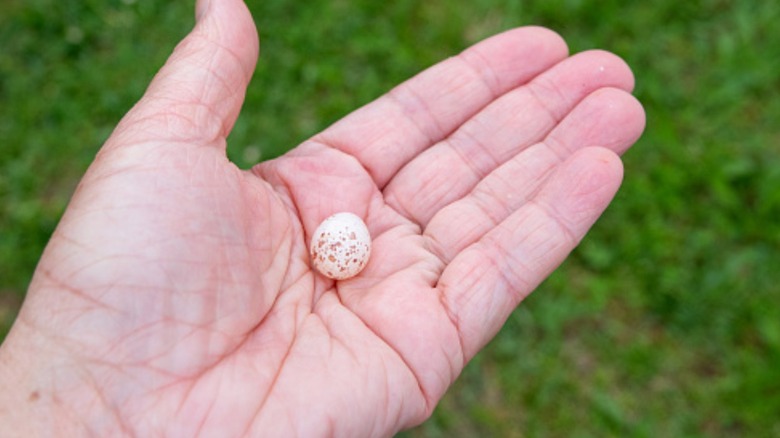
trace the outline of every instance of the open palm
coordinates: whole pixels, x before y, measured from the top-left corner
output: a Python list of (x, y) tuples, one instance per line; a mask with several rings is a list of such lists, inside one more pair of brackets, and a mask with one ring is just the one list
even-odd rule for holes
[[(155, 79), (142, 101), (125, 117), (89, 169), (40, 262), (21, 315), (1, 352), (30, 411), (44, 417), (34, 426), (44, 431), (83, 431), (111, 437), (120, 432), (141, 436), (385, 436), (425, 420), (469, 359), (497, 332), (510, 313), (569, 253), (607, 205), (620, 183), (622, 172), (618, 156), (638, 138), (645, 124), (642, 108), (629, 94), (634, 82), (628, 67), (612, 54), (594, 51), (568, 57), (565, 44), (555, 33), (539, 28), (514, 29), (485, 41), (429, 69), (284, 155), (244, 172), (225, 157), (225, 139), (235, 121), (256, 60), (258, 37), (242, 1), (226, 0), (201, 7), (201, 20)], [(373, 255), (365, 271), (351, 280), (333, 282), (311, 270), (306, 246), (319, 221), (340, 210), (363, 216), (374, 239)]]

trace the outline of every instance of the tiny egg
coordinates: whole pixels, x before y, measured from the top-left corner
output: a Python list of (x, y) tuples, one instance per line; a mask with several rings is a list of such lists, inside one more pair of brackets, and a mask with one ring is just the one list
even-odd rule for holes
[(311, 260), (314, 268), (326, 277), (337, 280), (344, 280), (355, 276), (367, 265), (371, 250), (371, 238), (367, 227), (363, 220), (355, 214), (347, 212), (341, 212), (326, 218), (317, 228), (312, 237), (310, 249)]

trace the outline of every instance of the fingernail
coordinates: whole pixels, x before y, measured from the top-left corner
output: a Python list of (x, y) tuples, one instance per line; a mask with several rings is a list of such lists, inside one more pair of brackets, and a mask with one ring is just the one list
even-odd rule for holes
[(196, 7), (196, 22), (200, 21), (205, 15), (208, 11), (211, 1), (212, 0), (197, 0)]

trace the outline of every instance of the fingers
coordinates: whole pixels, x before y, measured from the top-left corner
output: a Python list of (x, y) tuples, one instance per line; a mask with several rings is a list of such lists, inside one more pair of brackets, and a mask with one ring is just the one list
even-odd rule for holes
[(378, 187), (382, 188), (404, 164), (428, 147), (442, 139), (496, 98), (529, 80), (567, 56), (567, 44), (556, 34), (543, 28), (527, 27), (512, 30), (488, 39), (466, 50), (458, 56), (439, 63), (399, 86), (386, 95), (343, 119), (313, 139), (356, 157), (372, 176)]
[(540, 141), (584, 98), (598, 89), (609, 87), (630, 91), (633, 87), (633, 76), (627, 65), (615, 55), (601, 51), (589, 51), (570, 57), (537, 77), (527, 84), (508, 93), (485, 108), (445, 140), (427, 150), (400, 170), (386, 188), (385, 193), (388, 203), (409, 218), (424, 227), (437, 211), (470, 192), (483, 177), (524, 149)]
[(108, 146), (164, 140), (200, 145), (205, 144), (224, 148), (225, 138), (232, 128), (244, 99), (245, 91), (255, 67), (258, 51), (257, 33), (251, 16), (242, 0), (200, 0), (197, 7), (198, 20), (194, 29), (177, 47), (151, 83), (142, 99), (128, 114), (119, 126)]
[(606, 207), (614, 195), (622, 179), (622, 166), (618, 157), (611, 151), (601, 148), (586, 148), (576, 153), (562, 164), (534, 197), (481, 238), (458, 255), (444, 272), (438, 285), (442, 300), (459, 331), (466, 358), (470, 358), (495, 334), (518, 303), (526, 296), (563, 261)]
[(433, 217), (425, 231), (425, 235), (433, 242), (432, 246), (444, 263), (450, 262), (460, 251), (480, 239), (483, 235), (533, 198), (545, 180), (566, 157), (585, 147), (602, 146), (618, 153), (623, 152), (638, 139), (644, 129), (644, 114), (641, 104), (632, 96), (621, 90), (610, 88), (597, 91), (589, 96), (581, 103), (542, 141), (524, 150), (506, 162), (482, 180), (467, 196), (445, 207)]

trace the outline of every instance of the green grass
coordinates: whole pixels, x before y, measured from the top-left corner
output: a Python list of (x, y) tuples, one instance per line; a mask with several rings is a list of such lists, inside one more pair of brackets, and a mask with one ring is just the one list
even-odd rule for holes
[[(542, 23), (562, 33), (574, 52), (597, 47), (616, 51), (635, 69), (638, 96), (648, 110), (648, 131), (626, 158), (626, 181), (617, 199), (574, 255), (513, 314), (503, 331), (464, 372), (428, 423), (403, 435), (408, 437), (507, 436), (581, 437), (780, 436), (780, 140), (780, 32), (780, 3), (718, 0), (632, 2), (605, 0), (423, 2), (358, 0), (266, 1), (249, 1), (260, 30), (263, 54), (242, 115), (230, 139), (229, 156), (242, 166), (277, 155), (416, 72), (486, 36), (517, 25)], [(0, 336), (7, 330), (20, 304), (36, 262), (82, 172), (124, 112), (138, 99), (151, 77), (193, 22), (190, 2), (6, 0), (0, 6), (0, 250)]]

